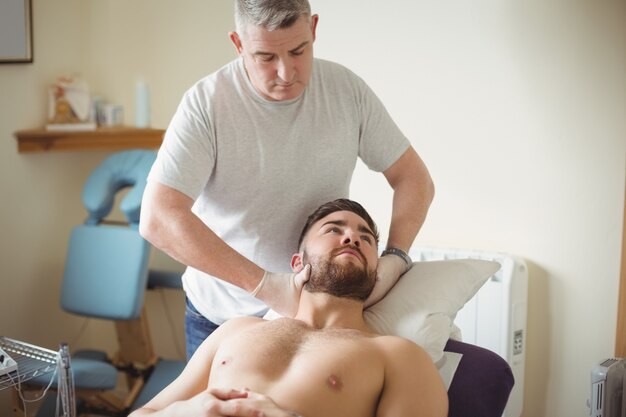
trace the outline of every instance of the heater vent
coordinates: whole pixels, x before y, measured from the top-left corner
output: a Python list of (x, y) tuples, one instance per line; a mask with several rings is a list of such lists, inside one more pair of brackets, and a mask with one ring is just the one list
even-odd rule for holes
[(626, 409), (623, 411), (622, 399), (626, 397), (624, 393), (625, 384), (624, 379), (626, 375), (626, 361), (619, 358), (609, 358), (600, 362), (599, 364), (592, 367), (591, 376), (591, 396), (587, 403), (590, 410), (590, 417), (621, 417), (626, 414)]

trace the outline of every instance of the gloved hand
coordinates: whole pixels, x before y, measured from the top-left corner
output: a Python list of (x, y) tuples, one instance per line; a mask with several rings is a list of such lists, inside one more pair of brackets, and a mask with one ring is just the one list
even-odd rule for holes
[(373, 291), (365, 302), (364, 306), (367, 308), (379, 302), (396, 283), (399, 279), (401, 275), (407, 271), (407, 264), (401, 257), (393, 255), (387, 255), (379, 258), (377, 269), (377, 279)]
[(269, 307), (283, 316), (292, 318), (296, 315), (298, 308), (301, 294), (304, 284), (309, 280), (311, 265), (307, 265), (301, 270), (294, 273), (273, 273), (266, 271), (261, 281), (257, 287), (252, 293), (255, 297), (263, 301)]

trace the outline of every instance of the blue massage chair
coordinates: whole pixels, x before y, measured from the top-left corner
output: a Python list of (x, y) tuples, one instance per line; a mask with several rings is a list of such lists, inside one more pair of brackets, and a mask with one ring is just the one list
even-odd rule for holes
[[(158, 358), (152, 344), (144, 306), (144, 294), (147, 288), (181, 288), (180, 274), (149, 270), (148, 262), (151, 246), (138, 233), (141, 202), (147, 176), (157, 154), (152, 150), (131, 150), (113, 154), (98, 166), (88, 178), (83, 189), (82, 200), (88, 214), (86, 221), (71, 231), (61, 292), (61, 306), (67, 312), (82, 316), (114, 321), (119, 348), (111, 358), (103, 351), (91, 350), (78, 351), (70, 354), (77, 402), (77, 414), (123, 416), (145, 403), (181, 373), (185, 362)], [(51, 417), (56, 415), (56, 392), (49, 392), (38, 410), (37, 417)], [(120, 200), (119, 207), (127, 222), (114, 222), (105, 220), (113, 208), (119, 191), (132, 187)], [(29, 381), (30, 385), (48, 386), (52, 374), (47, 374)], [(121, 398), (117, 386), (120, 373), (124, 376), (127, 386)]]

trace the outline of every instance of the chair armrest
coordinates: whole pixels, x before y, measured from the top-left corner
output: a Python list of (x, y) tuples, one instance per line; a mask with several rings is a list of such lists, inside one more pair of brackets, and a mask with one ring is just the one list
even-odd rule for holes
[(178, 272), (163, 271), (155, 270), (149, 270), (147, 288), (150, 289), (162, 288), (177, 289), (182, 289), (182, 274)]

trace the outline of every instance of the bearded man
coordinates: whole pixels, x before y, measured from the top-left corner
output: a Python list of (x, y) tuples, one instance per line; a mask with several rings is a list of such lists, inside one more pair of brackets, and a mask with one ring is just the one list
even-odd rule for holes
[(166, 416), (241, 417), (248, 416), (283, 417), (294, 416), (317, 417), (393, 417), (446, 416), (448, 407), (446, 391), (434, 365), (426, 352), (412, 342), (399, 337), (375, 334), (365, 323), (363, 317), (364, 302), (375, 286), (378, 255), (378, 232), (375, 224), (363, 207), (354, 201), (339, 199), (320, 206), (307, 220), (300, 237), (297, 252), (292, 256), (291, 267), (296, 273), (310, 267), (310, 280), (305, 284), (295, 318), (283, 318), (269, 321), (254, 317), (240, 317), (229, 320), (204, 341), (179, 377), (141, 409), (130, 416)]

